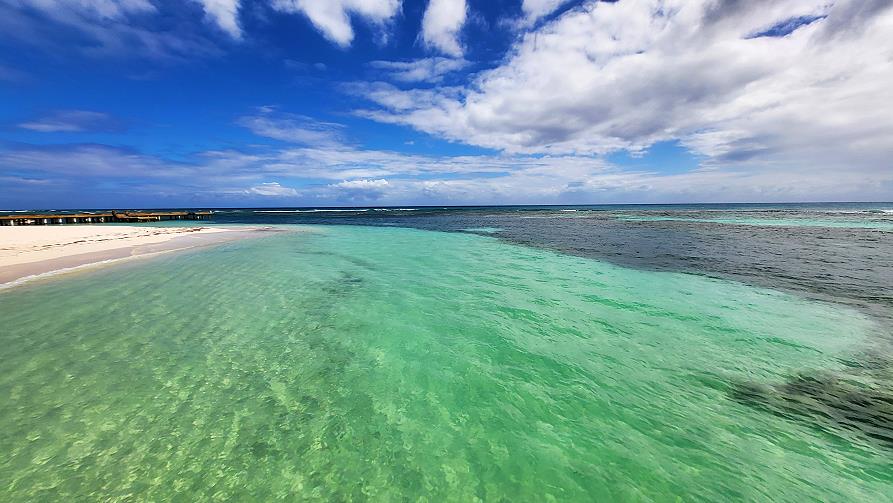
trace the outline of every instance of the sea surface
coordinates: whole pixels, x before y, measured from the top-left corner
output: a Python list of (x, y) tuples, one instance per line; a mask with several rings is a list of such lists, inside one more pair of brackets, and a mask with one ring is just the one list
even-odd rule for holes
[(790, 501), (893, 502), (893, 204), (846, 204), (526, 207), (217, 209), (210, 225), (269, 225), (279, 231), (266, 236), (63, 276), (0, 291), (0, 501)]

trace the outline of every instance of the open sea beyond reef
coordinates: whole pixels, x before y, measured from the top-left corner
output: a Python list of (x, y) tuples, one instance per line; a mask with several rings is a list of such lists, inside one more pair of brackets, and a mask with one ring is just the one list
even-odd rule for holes
[(265, 224), (295, 230), (42, 280), (0, 292), (0, 501), (470, 501), (893, 501), (893, 204), (803, 204), (795, 205), (739, 205), (218, 210), (210, 225)]

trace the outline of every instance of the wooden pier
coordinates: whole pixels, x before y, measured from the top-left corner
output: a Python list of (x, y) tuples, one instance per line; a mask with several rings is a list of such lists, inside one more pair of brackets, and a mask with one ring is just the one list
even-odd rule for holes
[(173, 220), (209, 220), (212, 214), (210, 211), (190, 212), (123, 212), (113, 211), (100, 213), (44, 214), (0, 215), (0, 226), (43, 225), (84, 224), (109, 223), (134, 223), (153, 222)]

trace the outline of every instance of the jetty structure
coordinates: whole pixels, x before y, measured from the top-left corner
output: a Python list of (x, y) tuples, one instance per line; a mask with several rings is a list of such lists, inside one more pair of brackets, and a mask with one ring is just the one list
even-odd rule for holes
[(85, 213), (22, 214), (10, 215), (0, 215), (0, 226), (43, 225), (84, 224), (109, 223), (136, 223), (155, 222), (173, 220), (207, 220), (211, 218), (212, 212), (208, 211), (186, 211), (156, 212), (113, 211), (109, 212)]

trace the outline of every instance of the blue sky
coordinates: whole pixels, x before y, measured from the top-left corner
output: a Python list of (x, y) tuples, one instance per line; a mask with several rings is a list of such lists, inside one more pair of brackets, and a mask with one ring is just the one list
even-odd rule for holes
[(893, 200), (893, 105), (888, 92), (893, 86), (893, 15), (888, 1), (786, 0), (744, 3), (720, 0), (654, 0), (606, 2), (547, 0), (0, 0), (0, 208), (457, 204), (533, 204), (857, 200)]

